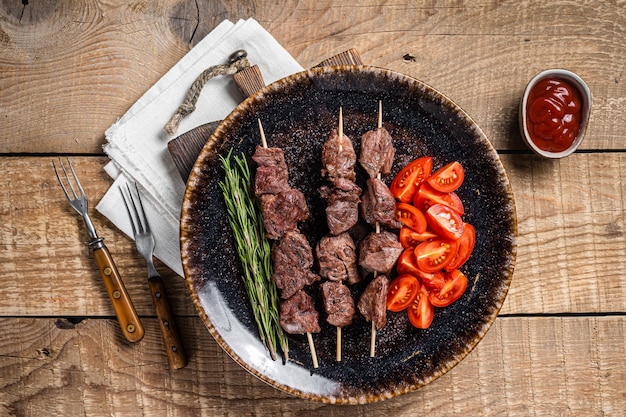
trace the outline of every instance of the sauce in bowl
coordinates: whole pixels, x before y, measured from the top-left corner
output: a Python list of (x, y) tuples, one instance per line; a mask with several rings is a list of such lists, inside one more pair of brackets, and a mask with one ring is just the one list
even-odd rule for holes
[(576, 87), (567, 80), (559, 77), (550, 77), (542, 80), (533, 86), (529, 93), (526, 105), (526, 122), (530, 138), (538, 148), (550, 152), (561, 152), (570, 148), (576, 139), (580, 130), (582, 117), (582, 105), (580, 93)]

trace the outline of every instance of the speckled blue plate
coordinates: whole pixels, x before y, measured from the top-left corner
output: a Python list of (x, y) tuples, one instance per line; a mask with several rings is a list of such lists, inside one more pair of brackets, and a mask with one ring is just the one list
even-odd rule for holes
[[(293, 75), (268, 86), (246, 100), (227, 117), (207, 142), (195, 164), (187, 185), (181, 216), (181, 246), (184, 271), (193, 302), (211, 334), (230, 356), (244, 368), (268, 384), (297, 396), (329, 403), (368, 403), (393, 397), (416, 389), (438, 378), (460, 362), (479, 342), (495, 319), (507, 293), (514, 268), (516, 224), (514, 201), (507, 177), (496, 152), (484, 134), (466, 113), (439, 92), (419, 81), (401, 74), (377, 68), (356, 66), (314, 69)], [(457, 192), (465, 206), (464, 219), (476, 228), (477, 242), (470, 260), (461, 268), (470, 281), (467, 290), (460, 300), (447, 308), (437, 309), (431, 327), (426, 330), (413, 329), (404, 312), (388, 314), (388, 325), (377, 333), (376, 358), (369, 358), (370, 324), (359, 316), (352, 325), (343, 329), (343, 361), (335, 362), (335, 329), (326, 324), (321, 313), (322, 332), (314, 336), (320, 367), (313, 370), (306, 336), (290, 335), (290, 362), (273, 361), (260, 341), (241, 279), (241, 271), (218, 182), (224, 177), (218, 157), (234, 147), (234, 153), (251, 156), (259, 140), (257, 119), (261, 118), (269, 145), (284, 148), (291, 184), (305, 193), (312, 216), (301, 228), (313, 244), (327, 232), (323, 201), (316, 191), (322, 183), (320, 153), (322, 145), (337, 122), (339, 107), (343, 108), (344, 132), (351, 137), (358, 154), (360, 135), (376, 126), (379, 99), (383, 102), (383, 123), (392, 135), (396, 152), (394, 171), (386, 180), (388, 184), (400, 168), (413, 159), (425, 155), (433, 156), (435, 169), (451, 161), (461, 161), (466, 173), (465, 182)], [(357, 238), (368, 232), (367, 226), (362, 224), (352, 231)], [(363, 290), (362, 285), (351, 288), (356, 301)], [(364, 171), (358, 171), (358, 181), (364, 181)], [(319, 288), (313, 287), (309, 292), (315, 296)]]

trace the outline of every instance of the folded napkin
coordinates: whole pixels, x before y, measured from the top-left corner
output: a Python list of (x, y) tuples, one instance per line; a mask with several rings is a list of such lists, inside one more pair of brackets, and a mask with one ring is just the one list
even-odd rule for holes
[[(162, 129), (183, 101), (188, 90), (197, 76), (210, 66), (227, 63), (232, 53), (240, 49), (247, 50), (249, 62), (258, 65), (266, 82), (270, 83), (291, 74), (303, 70), (301, 66), (290, 56), (272, 36), (253, 19), (236, 22), (225, 21), (220, 24), (191, 50), (132, 106), (122, 117), (105, 132), (107, 142), (104, 146), (104, 151), (112, 160), (104, 169), (115, 181), (95, 208), (132, 239), (132, 230), (119, 188), (123, 184), (130, 181), (136, 182), (142, 194), (142, 200), (156, 243), (154, 255), (176, 273), (183, 277), (179, 241), (179, 220), (185, 185), (168, 151), (167, 144), (172, 138)], [(181, 121), (176, 134), (179, 135), (200, 125), (225, 118), (243, 98), (232, 78), (228, 76), (217, 76), (206, 83), (196, 105), (196, 110)]]

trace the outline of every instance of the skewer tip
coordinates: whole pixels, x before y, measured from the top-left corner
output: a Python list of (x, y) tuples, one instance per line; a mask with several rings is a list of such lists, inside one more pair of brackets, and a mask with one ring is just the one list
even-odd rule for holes
[(318, 368), (318, 361), (314, 344), (311, 333), (307, 331), (307, 337), (309, 345), (309, 346), (314, 368)]
[(262, 145), (264, 148), (268, 148), (267, 142), (266, 139), (262, 125), (262, 124), (259, 118), (258, 121), (258, 122), (261, 139)]

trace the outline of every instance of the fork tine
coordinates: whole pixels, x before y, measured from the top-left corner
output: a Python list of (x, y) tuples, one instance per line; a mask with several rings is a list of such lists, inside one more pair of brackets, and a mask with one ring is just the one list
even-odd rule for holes
[[(86, 199), (86, 195), (78, 178), (73, 168), (71, 161), (68, 156), (66, 158), (73, 176), (74, 180), (76, 183), (81, 194), (81, 198), (83, 195)], [(70, 182), (70, 186), (72, 186), (71, 181)], [(72, 189), (74, 191), (73, 186)]]
[[(130, 201), (134, 211), (137, 221), (137, 225), (140, 233), (145, 233), (146, 231), (144, 226), (144, 222), (135, 202), (135, 199), (128, 183), (126, 183), (126, 187), (127, 187), (130, 198)], [(136, 188), (136, 184), (135, 182), (135, 186)]]
[(60, 176), (59, 175), (56, 165), (54, 161), (52, 161), (53, 167), (57, 178), (59, 183), (60, 184), (65, 195), (68, 200), (72, 200), (71, 199), (63, 182)]
[(145, 230), (147, 233), (151, 233), (150, 227), (148, 222), (141, 198), (138, 188), (137, 184), (135, 182), (135, 187), (139, 204), (140, 208), (140, 212), (143, 217), (143, 223)]
[(133, 233), (134, 237), (135, 235), (136, 237), (137, 231), (135, 224), (135, 219), (131, 211), (127, 196), (125, 194), (123, 189), (121, 185), (120, 184), (119, 189), (121, 194), (126, 208), (128, 213)]
[[(62, 161), (61, 157), (59, 157), (59, 163), (63, 171), (65, 176), (65, 180), (67, 181), (70, 188), (75, 199), (78, 199), (78, 197), (73, 186), (72, 182), (66, 169), (65, 166)], [(67, 192), (66, 190), (66, 194), (68, 194)], [(69, 162), (69, 157), (68, 160)], [(69, 200), (69, 195), (68, 198)]]

